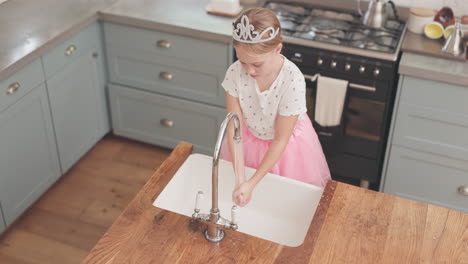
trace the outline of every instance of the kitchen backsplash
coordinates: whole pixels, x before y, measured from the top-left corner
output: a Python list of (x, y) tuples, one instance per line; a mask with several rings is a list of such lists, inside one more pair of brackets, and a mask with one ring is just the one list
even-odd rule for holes
[(468, 15), (468, 0), (393, 0), (397, 6), (417, 7), (421, 7), (432, 8), (438, 10), (443, 7), (447, 6), (452, 8), (456, 16)]

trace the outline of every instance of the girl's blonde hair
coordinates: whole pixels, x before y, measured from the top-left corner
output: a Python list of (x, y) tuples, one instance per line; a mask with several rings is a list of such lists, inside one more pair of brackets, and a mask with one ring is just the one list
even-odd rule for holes
[[(274, 12), (269, 9), (263, 8), (251, 8), (244, 11), (238, 16), (233, 24), (235, 30), (237, 24), (241, 22), (242, 15), (246, 15), (248, 17), (250, 24), (254, 26), (254, 30), (259, 33), (263, 32), (266, 28), (271, 27), (276, 30), (279, 27), (279, 31), (275, 38), (271, 40), (265, 42), (257, 43), (243, 43), (233, 39), (234, 46), (242, 46), (246, 48), (253, 53), (258, 54), (262, 54), (267, 53), (275, 49), (282, 41), (281, 33), (281, 28), (280, 23)], [(263, 38), (268, 38), (270, 34), (266, 34)]]

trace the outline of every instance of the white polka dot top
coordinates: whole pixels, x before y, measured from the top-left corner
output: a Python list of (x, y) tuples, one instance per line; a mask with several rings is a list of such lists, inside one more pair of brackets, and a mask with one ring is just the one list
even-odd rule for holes
[(239, 61), (234, 62), (228, 69), (224, 80), (221, 85), (230, 95), (238, 98), (244, 119), (245, 123), (252, 134), (261, 139), (269, 140), (274, 138), (274, 124), (277, 115), (287, 116), (298, 115), (307, 112), (305, 93), (305, 80), (303, 75), (296, 65), (284, 57), (284, 62), (281, 70), (276, 79), (267, 90), (260, 92), (256, 80), (251, 77), (244, 71)]

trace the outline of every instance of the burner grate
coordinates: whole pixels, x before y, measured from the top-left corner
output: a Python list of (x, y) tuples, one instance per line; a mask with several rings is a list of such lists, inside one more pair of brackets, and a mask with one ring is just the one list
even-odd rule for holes
[(405, 26), (404, 22), (396, 20), (389, 20), (385, 28), (379, 29), (370, 28), (360, 23), (360, 19), (357, 15), (350, 13), (331, 10), (304, 7), (297, 4), (289, 3), (278, 3), (270, 2), (265, 6), (271, 9), (277, 14), (285, 36), (301, 39), (335, 44), (360, 49), (376, 51), (388, 53), (394, 53), (398, 47), (399, 41)]

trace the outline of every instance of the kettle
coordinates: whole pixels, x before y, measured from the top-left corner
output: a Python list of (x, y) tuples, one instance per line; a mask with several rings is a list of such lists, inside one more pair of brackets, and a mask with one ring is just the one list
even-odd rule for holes
[(444, 52), (449, 53), (455, 56), (457, 56), (465, 51), (464, 50), (463, 35), (464, 35), (459, 21), (457, 21), (454, 28), (444, 44), (441, 50)]
[(364, 17), (362, 13), (360, 5), (361, 0), (357, 1), (359, 15), (363, 16), (363, 18), (362, 23), (368, 27), (377, 28), (381, 28), (385, 27), (387, 20), (388, 13), (387, 10), (389, 5), (392, 7), (393, 13), (396, 20), (399, 20), (397, 13), (396, 7), (393, 1), (381, 0), (370, 0), (367, 10), (364, 15)]

